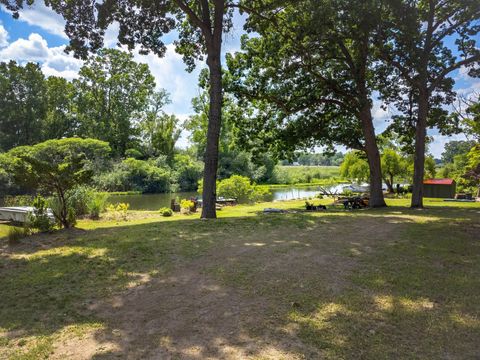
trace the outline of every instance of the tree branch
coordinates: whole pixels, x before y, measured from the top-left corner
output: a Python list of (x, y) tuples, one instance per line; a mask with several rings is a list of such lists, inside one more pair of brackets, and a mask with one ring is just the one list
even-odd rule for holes
[(440, 83), (444, 78), (447, 75), (451, 72), (458, 69), (463, 66), (468, 65), (474, 62), (480, 62), (480, 52), (475, 55), (458, 62), (443, 70), (432, 83), (429, 87), (429, 92), (433, 92), (435, 89)]
[(202, 16), (203, 22), (212, 32), (211, 20), (209, 8), (208, 0), (201, 0), (200, 4), (202, 11)]
[(195, 12), (182, 0), (174, 0), (181, 10), (184, 11), (192, 22), (194, 24), (205, 34), (203, 35), (212, 35), (211, 30), (206, 24), (202, 22)]

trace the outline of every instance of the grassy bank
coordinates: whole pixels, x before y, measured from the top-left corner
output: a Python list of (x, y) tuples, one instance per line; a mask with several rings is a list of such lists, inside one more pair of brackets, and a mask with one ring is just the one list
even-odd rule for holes
[(277, 173), (277, 181), (282, 184), (303, 184), (315, 182), (322, 182), (328, 180), (328, 183), (334, 183), (340, 180), (340, 171), (338, 166), (278, 166)]
[[(425, 202), (429, 208), (421, 211), (407, 209), (408, 200), (391, 200), (389, 209), (350, 211), (331, 208), (328, 212), (302, 213), (303, 200), (232, 207), (221, 210), (217, 221), (200, 221), (197, 215), (162, 218), (155, 212), (132, 212), (128, 220), (79, 221), (79, 229), (29, 237), (16, 246), (8, 246), (5, 239), (0, 240), (0, 284), (2, 304), (0, 308), (0, 358), (16, 359), (61, 358), (79, 359), (124, 357), (145, 358), (299, 359), (304, 358), (475, 358), (478, 354), (478, 339), (480, 335), (480, 246), (478, 235), (480, 228), (480, 203), (447, 203), (430, 199)], [(292, 210), (289, 214), (261, 215), (263, 208), (272, 206)], [(0, 225), (0, 234), (4, 233), (5, 225)]]

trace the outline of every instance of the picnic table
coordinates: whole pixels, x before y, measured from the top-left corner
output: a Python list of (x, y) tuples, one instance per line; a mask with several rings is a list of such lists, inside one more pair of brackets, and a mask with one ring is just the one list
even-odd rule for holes
[(355, 196), (357, 197), (353, 197), (341, 198), (336, 201), (337, 204), (342, 204), (346, 210), (349, 209), (358, 209), (368, 207), (368, 204), (369, 200), (367, 197), (363, 197)]

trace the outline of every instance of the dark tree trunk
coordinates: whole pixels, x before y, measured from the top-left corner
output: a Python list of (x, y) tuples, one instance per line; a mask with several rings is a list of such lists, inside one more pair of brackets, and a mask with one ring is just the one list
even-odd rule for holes
[(61, 211), (60, 209), (59, 220), (60, 222), (64, 228), (69, 228), (72, 226), (71, 225), (68, 221), (68, 211), (67, 202), (65, 198), (65, 195), (63, 190), (59, 188), (58, 190), (57, 190), (60, 203)]
[(221, 43), (216, 46), (212, 54), (209, 53), (207, 61), (210, 73), (210, 102), (206, 149), (204, 159), (205, 163), (203, 185), (203, 204), (201, 218), (216, 218), (216, 185), (218, 162), (219, 142), (219, 138), (221, 126), (222, 100), (223, 96), (222, 91), (221, 51)]
[(388, 192), (390, 193), (394, 193), (393, 182), (393, 178), (394, 177), (390, 176), (390, 179), (384, 179), (385, 183), (387, 186)]
[(428, 110), (428, 91), (424, 88), (419, 90), (418, 111), (418, 117), (416, 125), (415, 143), (414, 162), (413, 189), (411, 203), (411, 208), (423, 208), (423, 187), (425, 154), (425, 145)]
[(372, 118), (370, 105), (368, 101), (365, 101), (360, 113), (360, 118), (365, 139), (365, 151), (367, 155), (370, 172), (370, 194), (369, 207), (385, 207), (386, 205), (383, 194), (382, 185), (382, 181), (381, 162), (374, 129)]
[(367, 75), (369, 47), (369, 33), (365, 32), (359, 49), (360, 53), (360, 60), (356, 68), (355, 77), (356, 76), (359, 105), (359, 116), (365, 141), (365, 150), (368, 161), (370, 173), (370, 193), (369, 206), (373, 208), (386, 206), (383, 194), (382, 185), (382, 177), (380, 153), (378, 149), (371, 111), (371, 105), (370, 96), (368, 90), (367, 79)]

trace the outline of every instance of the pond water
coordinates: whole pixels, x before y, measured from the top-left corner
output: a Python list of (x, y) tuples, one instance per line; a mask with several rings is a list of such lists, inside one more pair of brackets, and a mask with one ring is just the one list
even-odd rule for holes
[[(157, 210), (163, 207), (170, 207), (171, 199), (179, 198), (180, 199), (188, 199), (192, 197), (197, 197), (200, 195), (195, 192), (180, 192), (178, 193), (146, 194), (122, 195), (111, 195), (108, 199), (109, 202), (114, 203), (122, 202), (129, 203), (132, 210)], [(294, 187), (275, 189), (270, 190), (272, 194), (269, 200), (287, 200), (314, 197), (321, 191), (321, 188), (317, 186), (312, 186), (310, 187)], [(323, 186), (321, 187), (327, 191), (341, 193), (346, 184), (336, 184), (338, 185)]]

